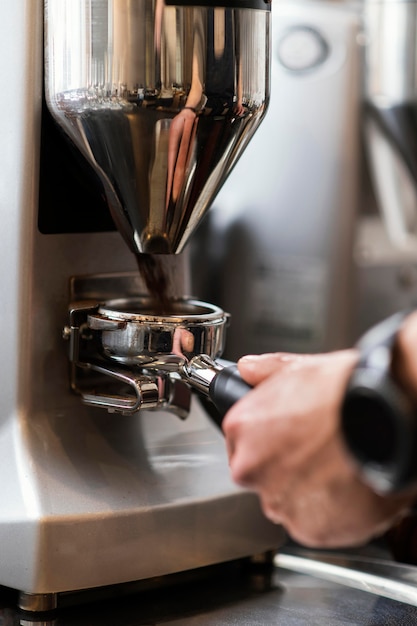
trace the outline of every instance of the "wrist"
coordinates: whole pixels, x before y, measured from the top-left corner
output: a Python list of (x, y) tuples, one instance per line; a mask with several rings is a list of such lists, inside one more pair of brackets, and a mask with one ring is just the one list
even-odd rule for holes
[(416, 348), (417, 344), (417, 311), (405, 317), (398, 331), (393, 348), (392, 355), (391, 372), (393, 378), (409, 398), (413, 405), (417, 406), (417, 352)]
[[(375, 491), (386, 494), (404, 489), (417, 480), (417, 404), (414, 400), (415, 395), (410, 393), (411, 378), (406, 363), (410, 356), (409, 335), (412, 331), (417, 333), (417, 325), (403, 324), (408, 317), (408, 312), (402, 312), (390, 317), (367, 332), (358, 345), (360, 357), (348, 384), (341, 410), (341, 426), (346, 445), (352, 457), (356, 459), (362, 477)], [(408, 351), (403, 355), (403, 342)], [(404, 383), (404, 372), (408, 374)], [(405, 333), (399, 335), (400, 328)]]

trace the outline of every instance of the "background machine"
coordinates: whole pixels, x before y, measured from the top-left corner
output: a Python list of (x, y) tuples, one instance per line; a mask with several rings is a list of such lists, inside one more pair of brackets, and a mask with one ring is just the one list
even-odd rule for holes
[(272, 8), (271, 100), (268, 113), (250, 148), (235, 168), (199, 232), (198, 250), (204, 249), (211, 262), (201, 270), (195, 265), (195, 292), (230, 311), (233, 322), (228, 332), (226, 355), (234, 360), (243, 354), (275, 351), (318, 352), (350, 346), (366, 329), (396, 310), (414, 305), (417, 276), (415, 165), (414, 149), (415, 53), (415, 3), (372, 1), (363, 2), (307, 0), (279, 1)]
[(202, 293), (230, 311), (233, 321), (227, 339), (227, 355), (234, 359), (242, 354), (275, 351), (316, 352), (346, 345), (352, 341), (352, 312), (353, 282), (352, 251), (357, 226), (359, 197), (362, 52), (360, 41), (362, 30), (362, 7), (357, 3), (313, 0), (282, 1), (272, 6), (271, 100), (267, 116), (252, 143), (251, 150), (244, 155), (217, 198), (199, 235), (213, 260), (205, 276), (197, 275), (195, 290), (207, 285), (207, 291)]

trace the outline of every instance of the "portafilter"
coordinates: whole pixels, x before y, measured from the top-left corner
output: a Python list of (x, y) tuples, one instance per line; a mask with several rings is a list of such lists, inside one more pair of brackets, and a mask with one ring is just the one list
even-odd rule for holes
[[(183, 418), (187, 416), (190, 408), (190, 386), (209, 399), (217, 408), (216, 420), (219, 424), (226, 411), (251, 388), (241, 379), (235, 364), (218, 360), (224, 348), (225, 334), (229, 316), (216, 306), (190, 298), (179, 298), (171, 301), (169, 314), (155, 315), (152, 311), (152, 299), (145, 295), (134, 298), (110, 300), (104, 304), (81, 303), (70, 311), (70, 326), (65, 330), (70, 342), (70, 359), (74, 366), (73, 387), (82, 397), (86, 404), (103, 407), (115, 412), (133, 413), (143, 408), (152, 409), (165, 408)], [(104, 385), (100, 382), (93, 388), (90, 376), (85, 382), (77, 373), (79, 369), (106, 375), (107, 380)], [(108, 383), (108, 376), (117, 382), (117, 392)]]

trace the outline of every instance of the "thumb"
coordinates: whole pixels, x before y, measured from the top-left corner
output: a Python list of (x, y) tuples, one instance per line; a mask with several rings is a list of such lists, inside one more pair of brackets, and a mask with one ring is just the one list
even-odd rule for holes
[(287, 353), (277, 352), (279, 353), (267, 353), (259, 355), (246, 355), (240, 358), (237, 364), (240, 373), (243, 379), (252, 386), (255, 386), (274, 373), (287, 367), (295, 361), (300, 359), (300, 355)]

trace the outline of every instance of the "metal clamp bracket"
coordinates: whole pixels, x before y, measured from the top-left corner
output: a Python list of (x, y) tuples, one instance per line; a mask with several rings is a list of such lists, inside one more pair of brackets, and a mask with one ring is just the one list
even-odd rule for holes
[[(69, 325), (64, 328), (63, 337), (69, 341), (69, 358), (71, 365), (71, 386), (74, 392), (80, 395), (84, 403), (90, 406), (104, 408), (111, 412), (131, 414), (143, 409), (165, 409), (183, 419), (189, 414), (191, 400), (191, 389), (176, 372), (151, 371), (137, 366), (125, 367), (109, 361), (101, 357), (98, 347), (95, 330), (88, 322), (88, 316), (95, 313), (100, 305), (94, 301), (84, 301), (71, 304), (69, 315)], [(123, 321), (115, 323), (119, 330), (123, 325)]]

